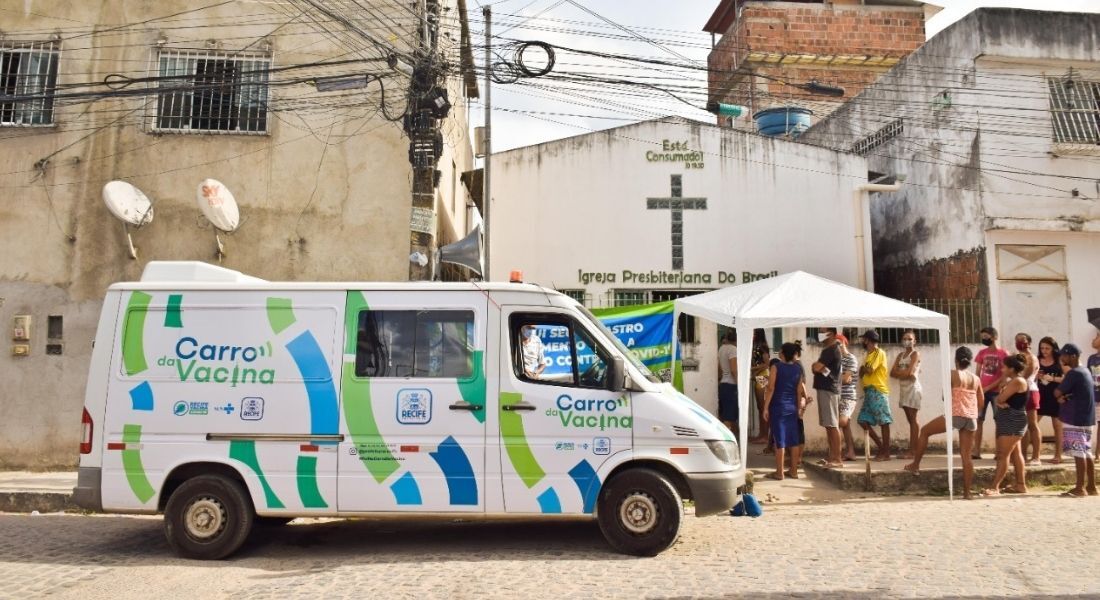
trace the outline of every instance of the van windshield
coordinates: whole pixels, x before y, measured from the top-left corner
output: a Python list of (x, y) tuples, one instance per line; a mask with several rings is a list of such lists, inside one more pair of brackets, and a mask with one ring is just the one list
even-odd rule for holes
[(654, 383), (660, 383), (663, 381), (651, 372), (646, 365), (639, 360), (621, 341), (620, 339), (585, 307), (578, 304), (578, 307), (584, 316), (588, 319), (589, 323), (604, 333), (607, 337), (619, 351), (633, 366), (639, 370), (646, 379)]

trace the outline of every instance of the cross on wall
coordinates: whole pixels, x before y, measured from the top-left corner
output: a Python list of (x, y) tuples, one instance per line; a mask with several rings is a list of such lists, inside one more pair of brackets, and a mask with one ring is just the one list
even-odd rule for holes
[(672, 270), (683, 270), (683, 210), (707, 210), (707, 198), (682, 198), (682, 175), (671, 175), (671, 196), (663, 198), (659, 197), (647, 198), (647, 210), (671, 210), (671, 242)]

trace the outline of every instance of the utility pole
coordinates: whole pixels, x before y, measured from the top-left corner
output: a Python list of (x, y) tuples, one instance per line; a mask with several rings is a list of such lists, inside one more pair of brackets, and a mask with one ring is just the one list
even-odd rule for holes
[(483, 174), (483, 186), (482, 197), (483, 201), (484, 245), (484, 269), (483, 280), (490, 281), (490, 239), (490, 208), (492, 200), (491, 195), (491, 161), (492, 147), (491, 122), (492, 118), (491, 107), (491, 5), (487, 4), (483, 9), (483, 14), (485, 30), (485, 57), (484, 76), (485, 84), (484, 107), (484, 131), (482, 151), (484, 155)]
[(409, 158), (413, 171), (410, 228), (409, 281), (430, 280), (433, 276), (436, 228), (435, 193), (439, 175), (437, 164), (443, 148), (442, 134), (439, 125), (439, 120), (445, 118), (451, 106), (448, 102), (442, 64), (437, 64), (440, 6), (439, 0), (420, 0), (419, 9), (423, 20), (417, 55), (417, 63), (414, 67), (409, 95), (409, 108), (405, 118), (404, 129), (410, 140)]

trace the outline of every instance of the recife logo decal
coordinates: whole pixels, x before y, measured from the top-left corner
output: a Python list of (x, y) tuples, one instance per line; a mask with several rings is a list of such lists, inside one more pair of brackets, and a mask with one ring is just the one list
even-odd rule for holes
[(609, 428), (616, 429), (630, 429), (632, 425), (632, 417), (630, 413), (628, 400), (624, 397), (616, 399), (591, 399), (573, 398), (567, 394), (561, 394), (556, 401), (556, 408), (547, 409), (546, 416), (558, 416), (563, 427), (593, 429), (597, 428), (602, 431)]
[(429, 389), (401, 389), (397, 395), (397, 421), (402, 424), (409, 424), (416, 425), (430, 423), (432, 415), (432, 395)]
[(179, 339), (174, 347), (174, 356), (163, 356), (157, 360), (157, 366), (174, 366), (181, 382), (188, 382), (228, 384), (232, 387), (242, 384), (274, 384), (276, 371), (272, 368), (264, 368), (256, 362), (273, 357), (273, 349), (270, 342), (257, 346), (245, 346), (203, 343), (191, 336), (186, 336)]

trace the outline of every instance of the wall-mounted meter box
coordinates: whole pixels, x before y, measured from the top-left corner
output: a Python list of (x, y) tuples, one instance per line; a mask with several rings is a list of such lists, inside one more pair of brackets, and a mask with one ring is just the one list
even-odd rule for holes
[(31, 315), (16, 315), (13, 319), (12, 340), (24, 342), (30, 341), (32, 321)]

